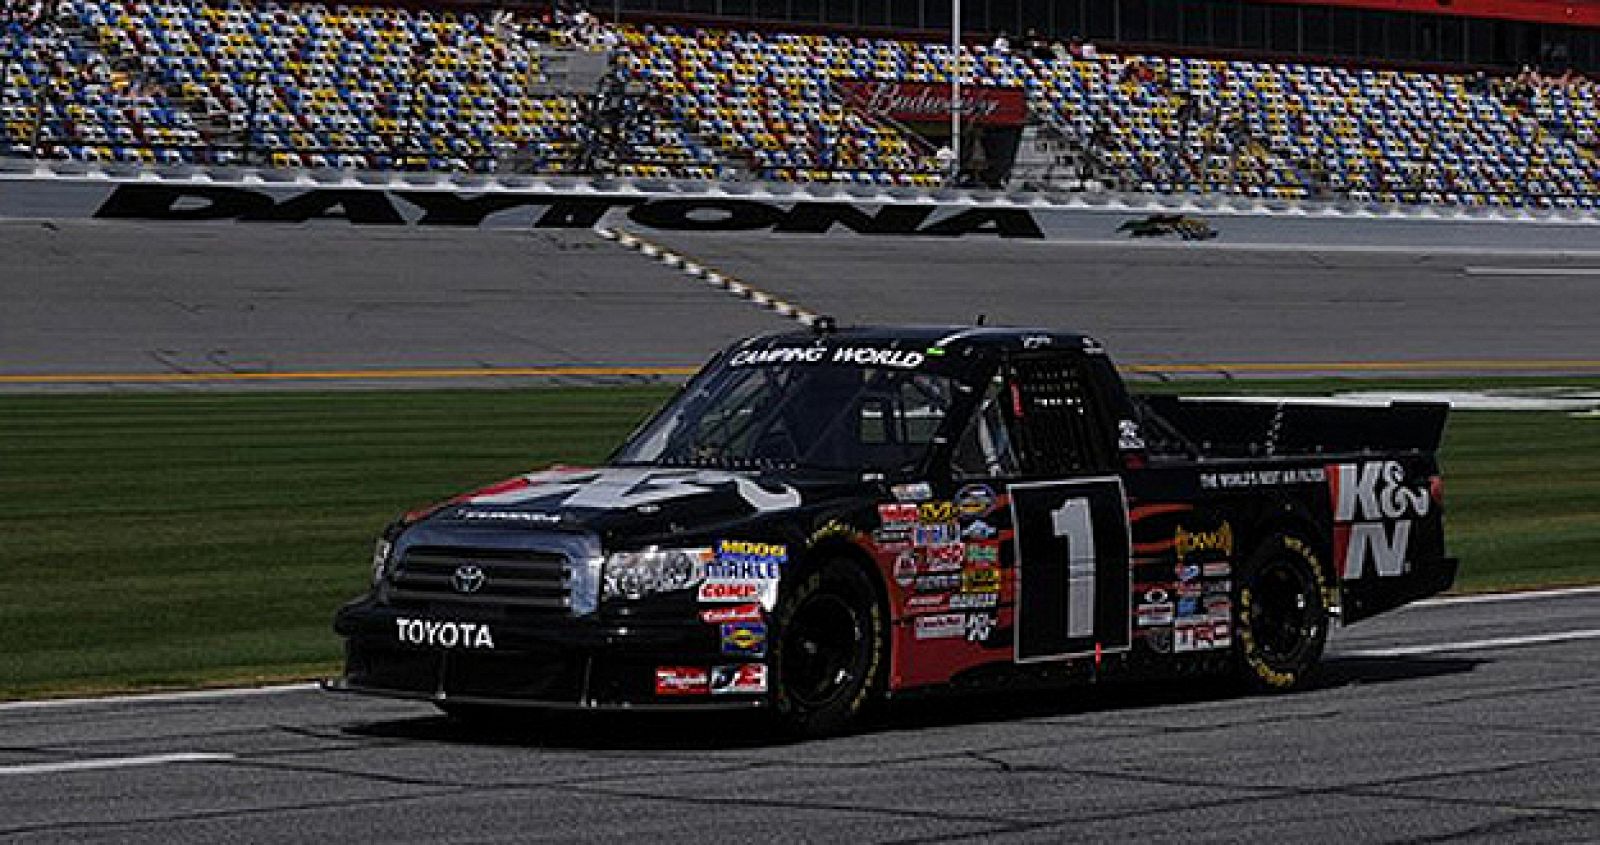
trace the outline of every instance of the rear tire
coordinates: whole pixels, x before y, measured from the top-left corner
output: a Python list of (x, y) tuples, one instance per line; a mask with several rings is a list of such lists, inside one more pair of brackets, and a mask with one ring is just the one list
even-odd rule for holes
[(793, 588), (785, 592), (773, 617), (776, 635), (769, 661), (772, 674), (772, 709), (781, 727), (792, 734), (809, 737), (831, 736), (848, 728), (881, 699), (888, 666), (888, 635), (886, 614), (873, 581), (860, 566), (848, 560), (834, 560), (800, 573)]
[(1235, 651), (1238, 673), (1247, 686), (1256, 692), (1281, 692), (1306, 688), (1311, 684), (1325, 647), (1329, 628), (1326, 601), (1327, 587), (1322, 568), (1309, 543), (1293, 534), (1277, 534), (1262, 543), (1240, 569), (1237, 579), (1237, 634)]

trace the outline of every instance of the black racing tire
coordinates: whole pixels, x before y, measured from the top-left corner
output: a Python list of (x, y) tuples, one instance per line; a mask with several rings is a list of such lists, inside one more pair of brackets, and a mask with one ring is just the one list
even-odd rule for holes
[(1281, 532), (1265, 540), (1242, 566), (1236, 576), (1237, 631), (1235, 653), (1238, 675), (1249, 689), (1256, 692), (1283, 692), (1303, 689), (1312, 684), (1328, 638), (1329, 619), (1326, 601), (1328, 590), (1323, 570), (1310, 543), (1298, 536)]
[(875, 583), (859, 564), (846, 560), (834, 560), (799, 572), (792, 587), (785, 590), (773, 617), (775, 638), (769, 658), (772, 712), (782, 730), (803, 738), (836, 735), (855, 725), (881, 700), (887, 676), (889, 643), (887, 614)]

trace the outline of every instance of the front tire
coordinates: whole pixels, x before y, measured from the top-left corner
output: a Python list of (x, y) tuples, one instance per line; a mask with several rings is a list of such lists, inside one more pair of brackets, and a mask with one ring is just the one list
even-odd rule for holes
[(874, 583), (860, 566), (845, 560), (836, 560), (800, 573), (794, 588), (785, 593), (774, 616), (777, 637), (770, 658), (773, 711), (781, 726), (792, 733), (810, 738), (837, 734), (853, 724), (881, 698), (888, 665), (887, 618)]
[(1238, 630), (1236, 653), (1239, 675), (1250, 689), (1260, 692), (1278, 692), (1302, 689), (1311, 685), (1328, 637), (1327, 587), (1323, 571), (1309, 542), (1290, 534), (1276, 534), (1261, 544), (1239, 571), (1237, 588)]

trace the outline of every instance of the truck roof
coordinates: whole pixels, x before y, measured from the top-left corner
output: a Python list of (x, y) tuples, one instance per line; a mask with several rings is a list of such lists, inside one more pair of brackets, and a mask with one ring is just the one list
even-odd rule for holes
[(853, 345), (894, 348), (923, 349), (937, 346), (953, 353), (968, 348), (987, 350), (1065, 348), (1081, 350), (1093, 354), (1102, 354), (1105, 350), (1098, 340), (1083, 334), (1039, 327), (947, 325), (906, 325), (902, 326), (853, 326), (821, 331), (805, 330), (767, 334), (748, 338), (737, 345), (735, 349), (752, 349), (820, 345), (826, 346)]

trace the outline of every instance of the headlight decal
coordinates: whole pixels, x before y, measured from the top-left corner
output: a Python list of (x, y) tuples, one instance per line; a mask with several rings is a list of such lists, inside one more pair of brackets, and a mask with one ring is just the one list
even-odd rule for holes
[(612, 553), (605, 558), (603, 569), (604, 593), (606, 598), (640, 599), (650, 595), (691, 589), (704, 581), (707, 564), (713, 560), (713, 551), (708, 548), (663, 549), (651, 547), (641, 551)]

